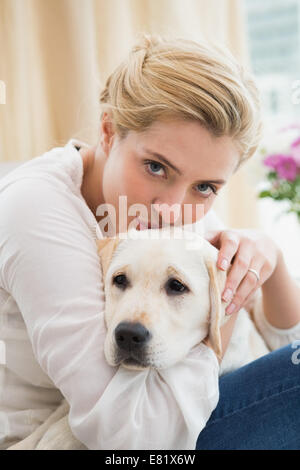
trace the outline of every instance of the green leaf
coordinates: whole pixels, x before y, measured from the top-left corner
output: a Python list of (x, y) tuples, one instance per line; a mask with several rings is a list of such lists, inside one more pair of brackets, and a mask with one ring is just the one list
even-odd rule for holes
[(267, 174), (267, 178), (271, 181), (275, 180), (277, 179), (277, 175), (276, 171), (271, 171)]
[(268, 190), (263, 190), (265, 191), (261, 191), (258, 195), (259, 198), (272, 197), (272, 193)]

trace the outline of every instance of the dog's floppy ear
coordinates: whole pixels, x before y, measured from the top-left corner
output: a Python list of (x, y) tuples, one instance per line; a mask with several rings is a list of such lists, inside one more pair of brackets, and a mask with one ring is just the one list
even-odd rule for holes
[(224, 289), (227, 275), (226, 272), (217, 268), (217, 261), (212, 257), (206, 257), (205, 262), (210, 280), (209, 288), (210, 298), (210, 314), (209, 337), (212, 346), (215, 353), (219, 359), (222, 357), (222, 347), (220, 329), (221, 325), (228, 319), (225, 315), (226, 302), (222, 301), (221, 295)]
[(97, 240), (98, 253), (100, 257), (103, 275), (103, 280), (104, 280), (106, 273), (111, 261), (113, 254), (121, 240), (121, 239), (117, 237), (114, 238), (108, 237), (105, 238)]

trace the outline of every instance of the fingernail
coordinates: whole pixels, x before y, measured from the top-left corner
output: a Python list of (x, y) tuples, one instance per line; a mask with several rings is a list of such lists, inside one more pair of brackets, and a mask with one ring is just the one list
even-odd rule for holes
[(229, 307), (228, 308), (227, 310), (226, 308), (226, 314), (230, 315), (231, 314), (232, 314), (235, 309), (235, 307), (236, 307), (234, 303), (231, 303)]
[(223, 296), (223, 300), (224, 298), (225, 302), (228, 302), (232, 296), (233, 295), (233, 291), (229, 288), (227, 288), (224, 293)]
[(221, 265), (220, 265), (223, 270), (227, 270), (228, 266), (228, 262), (227, 259), (223, 259), (221, 263)]

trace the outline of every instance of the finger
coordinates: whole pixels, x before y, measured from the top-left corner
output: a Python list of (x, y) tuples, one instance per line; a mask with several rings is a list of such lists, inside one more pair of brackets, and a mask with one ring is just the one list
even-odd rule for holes
[(252, 259), (254, 254), (254, 247), (247, 241), (245, 241), (240, 244), (233, 263), (228, 274), (224, 290), (222, 294), (223, 299), (227, 302), (231, 300), (237, 289), (239, 285), (247, 273)]
[(258, 288), (256, 288), (246, 297), (245, 301), (244, 299), (243, 308), (244, 308), (248, 311), (253, 309), (255, 298), (256, 300), (256, 295), (254, 295), (256, 292)]
[[(250, 296), (252, 296), (259, 287), (260, 287), (261, 283), (257, 279), (254, 273), (250, 271), (248, 271), (240, 284), (233, 297), (231, 300), (230, 306), (229, 304), (226, 309), (226, 314), (231, 314), (236, 312), (240, 310), (246, 303)], [(250, 267), (254, 266), (253, 270), (254, 269), (260, 274), (262, 266), (259, 260), (255, 261), (253, 260)]]
[(248, 312), (252, 310), (253, 310), (256, 298), (256, 293), (259, 288), (259, 286), (258, 286), (251, 292), (250, 293), (246, 298), (243, 303), (243, 308), (245, 308)]
[(222, 231), (221, 231), (211, 230), (207, 232), (206, 231), (205, 237), (207, 241), (217, 248), (219, 248), (220, 233), (221, 235)]
[(217, 265), (219, 268), (226, 271), (229, 267), (232, 260), (239, 247), (239, 235), (233, 232), (229, 231), (223, 231), (220, 236), (221, 245), (218, 256)]

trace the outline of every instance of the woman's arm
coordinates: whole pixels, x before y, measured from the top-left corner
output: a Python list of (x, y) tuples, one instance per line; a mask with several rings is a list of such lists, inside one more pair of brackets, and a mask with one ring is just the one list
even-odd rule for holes
[(204, 238), (209, 238), (209, 233), (212, 231), (221, 230), (225, 230), (226, 228), (225, 224), (223, 222), (217, 214), (213, 209), (210, 209), (206, 214), (203, 220), (203, 229), (204, 233), (203, 234)]
[(38, 172), (36, 177), (23, 178), (0, 190), (0, 285), (13, 296), (23, 316), (36, 359), (42, 368), (70, 404), (69, 423), (74, 436), (89, 449), (194, 449), (197, 437), (218, 402), (218, 375), (219, 365), (215, 355), (203, 345), (174, 367), (161, 371), (151, 369), (137, 373), (122, 368), (112, 368), (106, 362), (103, 349), (106, 332), (104, 317), (104, 296), (101, 270), (95, 241), (92, 237), (83, 200), (69, 190), (62, 182), (45, 179)]
[(273, 273), (262, 286), (262, 301), (264, 314), (269, 323), (276, 328), (285, 329), (292, 328), (300, 322), (300, 286), (291, 277), (286, 266), (283, 254), (281, 250), (279, 250), (277, 265)]

